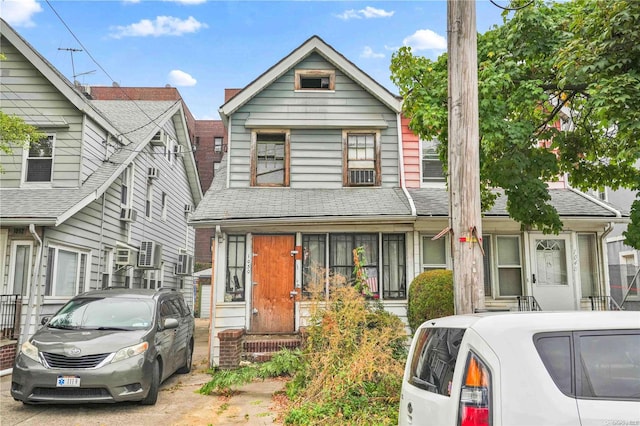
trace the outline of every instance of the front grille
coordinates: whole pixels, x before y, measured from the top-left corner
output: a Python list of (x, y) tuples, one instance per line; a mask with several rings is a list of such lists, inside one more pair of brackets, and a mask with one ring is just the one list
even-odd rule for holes
[(63, 354), (43, 352), (43, 355), (49, 367), (54, 368), (67, 368), (88, 369), (97, 367), (101, 363), (110, 355), (109, 353), (88, 355), (77, 357), (69, 357)]
[(31, 397), (35, 399), (100, 399), (111, 398), (111, 394), (104, 388), (34, 388)]

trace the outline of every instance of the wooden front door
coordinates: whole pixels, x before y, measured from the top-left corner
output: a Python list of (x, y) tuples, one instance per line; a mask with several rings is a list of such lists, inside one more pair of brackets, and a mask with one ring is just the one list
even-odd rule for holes
[(294, 288), (295, 259), (291, 252), (295, 247), (294, 235), (254, 235), (253, 240), (252, 290), (252, 311), (251, 332), (258, 333), (290, 333), (294, 331), (294, 299), (290, 293)]

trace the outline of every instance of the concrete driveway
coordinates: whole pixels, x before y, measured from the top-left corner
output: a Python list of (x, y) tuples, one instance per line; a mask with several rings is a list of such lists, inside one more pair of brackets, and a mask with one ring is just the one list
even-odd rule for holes
[(175, 374), (162, 384), (156, 405), (152, 406), (143, 406), (131, 403), (111, 404), (55, 405), (26, 405), (13, 400), (10, 394), (11, 375), (3, 376), (1, 380), (0, 395), (0, 422), (3, 426), (24, 425), (68, 426), (73, 425), (146, 425), (160, 426), (169, 425), (184, 426), (233, 425), (237, 424), (254, 425), (266, 425), (275, 424), (276, 413), (273, 408), (272, 395), (283, 388), (283, 382), (278, 380), (259, 381), (240, 388), (238, 393), (230, 398), (224, 398), (212, 395), (207, 396), (197, 393), (198, 389), (211, 378), (207, 371), (208, 320), (196, 319), (196, 338), (194, 350), (194, 363), (191, 373), (184, 375)]

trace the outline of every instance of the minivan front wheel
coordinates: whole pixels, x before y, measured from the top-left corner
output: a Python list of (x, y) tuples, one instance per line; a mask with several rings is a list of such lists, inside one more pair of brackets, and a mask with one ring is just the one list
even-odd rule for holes
[(140, 405), (155, 405), (157, 398), (159, 390), (160, 382), (160, 367), (158, 361), (154, 361), (152, 368), (151, 381), (148, 394), (144, 399), (140, 401)]
[(194, 342), (190, 341), (187, 348), (186, 353), (186, 357), (184, 365), (176, 371), (180, 374), (186, 374), (190, 372), (192, 367), (193, 355), (193, 343)]

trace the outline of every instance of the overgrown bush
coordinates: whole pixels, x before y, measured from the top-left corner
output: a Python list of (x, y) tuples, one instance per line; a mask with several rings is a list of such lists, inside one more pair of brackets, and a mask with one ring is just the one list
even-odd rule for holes
[(453, 274), (451, 270), (430, 270), (422, 273), (415, 277), (410, 286), (408, 294), (408, 304), (407, 313), (409, 326), (413, 332), (426, 320), (454, 314)]
[(403, 349), (406, 335), (402, 321), (397, 317), (385, 311), (377, 301), (370, 301), (355, 286), (333, 287), (328, 301), (321, 297), (311, 303), (311, 326), (307, 328), (307, 339), (303, 354), (304, 366), (287, 386), (287, 393), (293, 403), (284, 422), (296, 425), (344, 424), (349, 425), (377, 425), (396, 424), (402, 375), (406, 355)]

